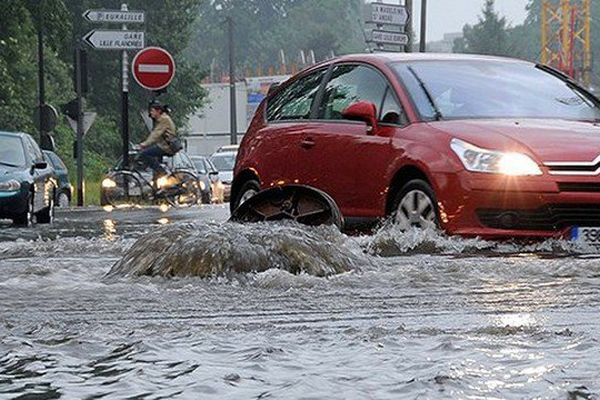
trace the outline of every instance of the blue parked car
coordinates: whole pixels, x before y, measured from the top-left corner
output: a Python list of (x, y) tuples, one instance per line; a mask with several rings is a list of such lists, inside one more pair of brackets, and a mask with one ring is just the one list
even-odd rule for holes
[(55, 204), (59, 207), (69, 207), (72, 196), (72, 187), (69, 180), (67, 167), (57, 154), (51, 151), (43, 150), (44, 156), (46, 160), (54, 169), (58, 187), (55, 199)]
[(51, 223), (54, 217), (54, 202), (57, 186), (53, 170), (44, 159), (42, 152), (36, 142), (30, 135), (23, 133), (0, 132), (0, 218), (12, 219), (14, 224), (27, 226), (32, 222), (34, 215), (38, 223)]

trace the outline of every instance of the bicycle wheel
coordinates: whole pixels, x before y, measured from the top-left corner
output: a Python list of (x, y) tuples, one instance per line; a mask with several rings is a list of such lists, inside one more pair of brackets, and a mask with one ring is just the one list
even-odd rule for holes
[(201, 192), (198, 179), (194, 174), (186, 171), (176, 171), (172, 174), (178, 181), (177, 187), (178, 189), (174, 194), (173, 200), (174, 204), (181, 206), (189, 206), (197, 204), (201, 201)]
[(129, 171), (119, 171), (110, 176), (110, 179), (114, 182), (114, 186), (105, 189), (105, 197), (108, 203), (113, 206), (116, 207), (128, 205), (139, 205), (144, 198), (143, 187), (139, 178)]

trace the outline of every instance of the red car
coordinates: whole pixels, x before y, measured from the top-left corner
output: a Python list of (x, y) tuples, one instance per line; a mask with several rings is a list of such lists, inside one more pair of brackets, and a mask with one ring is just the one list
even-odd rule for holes
[(261, 189), (292, 183), (308, 185), (328, 193), (338, 205), (348, 226), (392, 216), (401, 226), (436, 226), (451, 234), (489, 238), (585, 236), (600, 241), (600, 101), (565, 75), (549, 67), (518, 60), (484, 56), (424, 54), (381, 54), (346, 55), (314, 66), (299, 73), (270, 93), (258, 109), (239, 149), (232, 188), (232, 209)]

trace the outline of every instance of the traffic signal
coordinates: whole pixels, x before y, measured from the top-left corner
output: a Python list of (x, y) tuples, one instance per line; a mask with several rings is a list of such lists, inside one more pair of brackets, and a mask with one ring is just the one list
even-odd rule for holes
[(61, 108), (62, 113), (64, 114), (71, 119), (77, 121), (78, 117), (78, 103), (77, 99), (74, 99), (69, 102), (62, 105)]

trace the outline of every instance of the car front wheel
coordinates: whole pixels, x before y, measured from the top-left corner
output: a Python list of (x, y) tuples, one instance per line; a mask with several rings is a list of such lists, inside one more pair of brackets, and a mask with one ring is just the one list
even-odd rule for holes
[(31, 225), (33, 220), (33, 193), (27, 200), (28, 205), (27, 206), (27, 210), (20, 214), (19, 214), (13, 218), (13, 223), (18, 226), (26, 227)]
[(396, 196), (393, 204), (392, 213), (393, 222), (398, 225), (401, 229), (406, 230), (412, 227), (424, 229), (436, 229), (439, 225), (439, 221), (436, 198), (432, 188), (427, 182), (419, 179), (415, 179), (410, 181), (402, 187)]
[(66, 193), (62, 192), (61, 192), (58, 197), (57, 202), (58, 207), (64, 208), (69, 207), (70, 203), (69, 197)]

